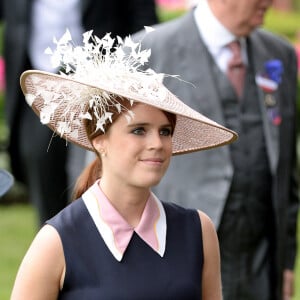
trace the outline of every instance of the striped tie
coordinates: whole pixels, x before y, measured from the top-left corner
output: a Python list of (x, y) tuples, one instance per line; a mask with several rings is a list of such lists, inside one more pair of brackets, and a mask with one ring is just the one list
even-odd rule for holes
[(227, 74), (228, 78), (231, 82), (239, 98), (241, 98), (243, 92), (246, 69), (246, 68), (243, 62), (241, 54), (241, 47), (239, 41), (234, 40), (236, 41), (234, 41), (227, 45), (229, 49), (230, 49), (232, 53), (232, 57), (229, 61), (228, 63)]

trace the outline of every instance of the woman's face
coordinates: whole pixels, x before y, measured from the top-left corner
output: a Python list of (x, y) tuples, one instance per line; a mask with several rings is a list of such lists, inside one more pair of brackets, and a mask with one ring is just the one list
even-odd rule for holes
[(172, 137), (173, 127), (164, 112), (154, 107), (139, 103), (133, 106), (131, 109), (135, 116), (129, 121), (123, 115), (113, 122), (106, 134), (96, 137), (93, 141), (94, 146), (99, 153), (104, 151), (105, 155), (102, 158), (102, 168), (103, 166), (102, 180), (108, 180), (118, 186), (127, 185), (142, 188), (148, 188), (159, 183), (166, 171), (168, 167), (172, 153)]

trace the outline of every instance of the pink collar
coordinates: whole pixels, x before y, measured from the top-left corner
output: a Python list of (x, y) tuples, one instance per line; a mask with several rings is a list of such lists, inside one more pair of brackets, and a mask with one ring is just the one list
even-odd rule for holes
[(164, 209), (160, 201), (159, 201), (152, 192), (148, 199), (139, 224), (136, 228), (131, 227), (113, 206), (103, 193), (99, 186), (99, 179), (84, 193), (82, 197), (93, 220), (104, 241), (111, 252), (118, 261), (121, 261), (134, 232), (142, 239), (156, 252), (162, 257), (163, 257), (165, 251), (166, 235), (166, 218)]

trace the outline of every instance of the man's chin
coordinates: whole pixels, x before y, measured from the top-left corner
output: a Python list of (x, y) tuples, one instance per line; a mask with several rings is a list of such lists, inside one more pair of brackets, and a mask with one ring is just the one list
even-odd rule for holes
[(261, 13), (263, 14), (258, 14), (254, 20), (253, 21), (253, 28), (259, 27), (263, 25), (264, 23), (265, 17), (265, 13)]

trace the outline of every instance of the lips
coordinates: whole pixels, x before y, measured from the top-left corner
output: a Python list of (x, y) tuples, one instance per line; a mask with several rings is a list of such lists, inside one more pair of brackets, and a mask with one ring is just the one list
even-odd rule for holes
[(157, 163), (163, 163), (164, 160), (160, 158), (148, 158), (140, 160), (146, 162), (152, 163), (150, 162)]

